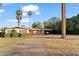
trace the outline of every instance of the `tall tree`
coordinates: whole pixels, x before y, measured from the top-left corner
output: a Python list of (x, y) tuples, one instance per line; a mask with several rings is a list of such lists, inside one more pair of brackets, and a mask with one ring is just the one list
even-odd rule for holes
[(42, 28), (42, 24), (39, 22), (34, 22), (32, 25), (33, 28)]
[(50, 28), (51, 27), (50, 23), (51, 24), (49, 21), (45, 21), (44, 24), (44, 28)]
[(61, 4), (62, 8), (62, 39), (65, 39), (66, 37), (66, 4), (64, 3)]
[(2, 5), (2, 4), (1, 2), (0, 5), (0, 9)]
[(30, 27), (30, 18), (32, 15), (32, 11), (28, 11), (27, 15), (29, 16), (29, 29)]
[(61, 24), (59, 24), (60, 22), (60, 18), (54, 17), (48, 20), (49, 22), (50, 20), (50, 28), (52, 29), (59, 28), (57, 27)]
[(18, 22), (18, 28), (20, 25), (20, 23), (22, 19), (22, 14), (23, 14), (22, 10), (17, 10), (16, 13), (16, 18)]

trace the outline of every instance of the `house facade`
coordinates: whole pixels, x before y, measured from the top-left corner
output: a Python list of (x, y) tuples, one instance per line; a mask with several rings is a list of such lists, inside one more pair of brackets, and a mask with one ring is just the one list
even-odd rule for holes
[(13, 28), (6, 28), (5, 31), (6, 34), (14, 32), (17, 33), (26, 33), (26, 29), (21, 27), (15, 27)]
[(6, 28), (5, 31), (6, 34), (14, 32), (16, 33), (27, 34), (32, 34), (34, 35), (45, 34), (43, 33), (47, 31), (48, 34), (49, 31), (47, 30), (52, 30), (50, 29), (42, 29), (30, 28), (25, 28), (19, 27), (15, 27), (13, 28)]

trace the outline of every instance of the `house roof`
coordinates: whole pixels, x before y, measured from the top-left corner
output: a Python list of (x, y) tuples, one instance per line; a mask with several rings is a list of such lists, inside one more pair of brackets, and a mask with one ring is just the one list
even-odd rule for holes
[(14, 27), (12, 28), (5, 28), (8, 29), (21, 29), (32, 30), (53, 30), (51, 29), (45, 29), (33, 28), (26, 28), (18, 27)]
[(53, 30), (51, 29), (43, 29), (31, 28), (29, 29), (28, 27), (28, 30)]
[(20, 29), (24, 29), (26, 28), (20, 27), (15, 27), (14, 28)]

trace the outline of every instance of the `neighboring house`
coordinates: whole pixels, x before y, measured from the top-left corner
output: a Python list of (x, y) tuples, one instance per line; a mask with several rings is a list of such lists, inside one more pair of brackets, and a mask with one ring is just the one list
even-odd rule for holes
[(41, 29), (40, 29), (33, 28), (29, 29), (29, 32), (32, 34), (36, 35), (43, 34), (43, 30)]
[(44, 34), (52, 34), (52, 29), (40, 29), (33, 28), (29, 29), (29, 32), (32, 34), (37, 34), (35, 35)]
[(40, 34), (45, 34), (43, 33), (47, 31), (48, 34), (49, 31), (47, 30), (52, 30), (50, 29), (42, 29), (30, 28), (31, 29), (28, 28), (16, 27), (13, 28), (6, 28), (5, 31), (6, 34), (14, 32), (24, 34), (24, 33), (29, 34), (39, 35)]
[(5, 31), (6, 34), (13, 32), (20, 33), (26, 33), (26, 29), (21, 27), (15, 27), (13, 28), (6, 28)]

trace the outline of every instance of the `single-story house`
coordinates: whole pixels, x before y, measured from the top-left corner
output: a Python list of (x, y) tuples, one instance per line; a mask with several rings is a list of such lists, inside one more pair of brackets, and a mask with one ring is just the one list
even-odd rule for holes
[(41, 34), (45, 34), (44, 33), (46, 30), (48, 34), (48, 30), (53, 30), (51, 29), (43, 29), (31, 28), (25, 28), (19, 27), (15, 27), (13, 28), (6, 28), (5, 31), (6, 34), (13, 32), (19, 33), (23, 34), (24, 33), (37, 35)]
[(25, 33), (26, 31), (26, 29), (21, 27), (15, 27), (13, 28), (6, 28), (5, 31), (6, 35), (8, 33), (14, 32), (19, 33)]

